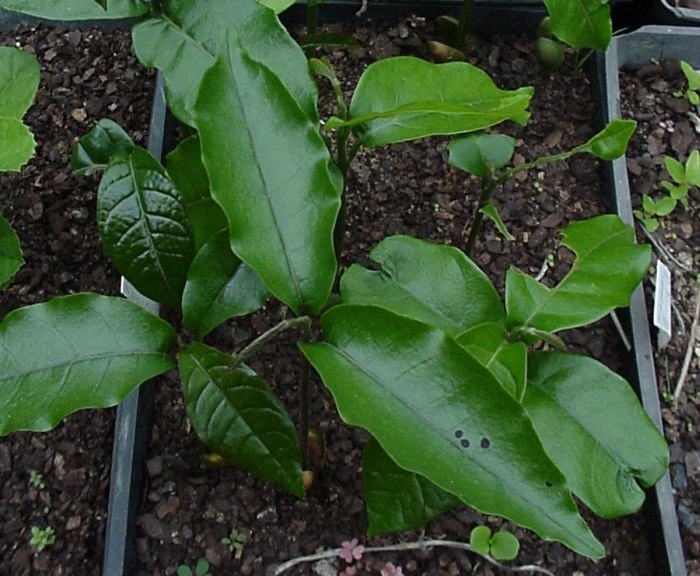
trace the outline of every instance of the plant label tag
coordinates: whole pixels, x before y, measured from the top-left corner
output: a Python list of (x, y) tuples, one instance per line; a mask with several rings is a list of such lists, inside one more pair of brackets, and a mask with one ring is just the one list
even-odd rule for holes
[(132, 284), (123, 277), (121, 277), (120, 286), (120, 292), (127, 298), (153, 314), (158, 315), (160, 310), (159, 304), (156, 302), (144, 296), (134, 288)]
[(663, 262), (658, 260), (656, 270), (656, 280), (654, 302), (653, 322), (658, 330), (657, 339), (657, 345), (659, 349), (664, 348), (669, 342), (672, 336), (671, 301), (672, 292), (671, 287), (671, 277), (669, 269)]

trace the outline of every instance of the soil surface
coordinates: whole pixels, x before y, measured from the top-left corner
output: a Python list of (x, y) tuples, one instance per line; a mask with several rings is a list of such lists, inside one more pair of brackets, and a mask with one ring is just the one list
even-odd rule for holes
[[(193, 566), (204, 557), (211, 565), (211, 574), (269, 575), (271, 567), (292, 558), (335, 547), (355, 537), (368, 547), (418, 539), (421, 531), (365, 539), (367, 523), (362, 496), (361, 451), (367, 434), (341, 423), (330, 396), (317, 379), (313, 381), (312, 424), (325, 436), (326, 464), (304, 502), (232, 468), (212, 470), (203, 466), (201, 445), (186, 421), (179, 384), (174, 378), (161, 378), (148, 465), (148, 484), (138, 525), (139, 575), (173, 575), (181, 565)], [(134, 139), (143, 144), (150, 102), (150, 78), (134, 60), (126, 35), (104, 37), (88, 32), (61, 34), (43, 30), (5, 35), (3, 43), (31, 47), (42, 59), (42, 89), (27, 119), (39, 141), (38, 157), (20, 175), (3, 176), (1, 194), (6, 216), (20, 233), (27, 263), (1, 300), (3, 315), (16, 306), (87, 288), (115, 294), (118, 279), (102, 254), (94, 224), (95, 180), (70, 177), (68, 161), (72, 143), (104, 115), (122, 122)], [(0, 575), (56, 574), (100, 574), (111, 441), (112, 410), (73, 415), (51, 434), (14, 434), (0, 440)], [(344, 263), (367, 262), (369, 249), (387, 235), (403, 233), (463, 247), (478, 193), (476, 183), (447, 165), (447, 139), (430, 139), (361, 152), (353, 164), (348, 184), (348, 230)], [(552, 285), (563, 277), (574, 258), (558, 245), (558, 228), (604, 211), (596, 161), (587, 155), (519, 175), (498, 193), (499, 212), (516, 240), (507, 243), (487, 221), (474, 252), (476, 261), (502, 290), (505, 270), (512, 265), (534, 275), (545, 269), (544, 282)], [(502, 88), (535, 87), (528, 128), (508, 124), (500, 130), (518, 138), (515, 162), (520, 163), (577, 146), (594, 134), (588, 78), (567, 66), (548, 79), (541, 76), (527, 39), (510, 37), (472, 40), (468, 58), (489, 72)], [(524, 530), (510, 526), (524, 547), (514, 565), (535, 563), (559, 575), (654, 575), (643, 515), (613, 521), (591, 520), (592, 528), (609, 552), (599, 563), (580, 558), (558, 543), (542, 543)], [(426, 56), (425, 41), (432, 36), (432, 23), (414, 19), (392, 26), (367, 23), (355, 33), (364, 48), (328, 52), (349, 94), (363, 68), (376, 59), (399, 54)], [(495, 574), (494, 569), (473, 555), (456, 549), (366, 554), (355, 565), (358, 574), (378, 574), (388, 561), (412, 575)], [(250, 364), (274, 387), (296, 420), (299, 356), (290, 335), (266, 347)], [(570, 349), (592, 355), (620, 372), (630, 362), (610, 320), (606, 318), (590, 330), (565, 333)], [(272, 301), (251, 318), (217, 329), (211, 339), (228, 350), (239, 349), (287, 313)], [(426, 526), (426, 536), (466, 541), (474, 525), (485, 522), (495, 529), (502, 523), (461, 507)], [(40, 553), (30, 546), (31, 526), (55, 528), (56, 543)], [(343, 567), (336, 558), (330, 564), (303, 564), (285, 574), (335, 574)], [(238, 549), (221, 542), (234, 529), (246, 536)], [(329, 87), (322, 84), (324, 117), (331, 115)], [(44, 486), (31, 484), (31, 470), (41, 474)]]
[[(690, 190), (688, 210), (679, 204), (671, 214), (659, 219), (660, 227), (652, 236), (655, 247), (655, 256), (669, 268), (672, 274), (673, 336), (667, 346), (657, 349), (655, 355), (665, 432), (671, 451), (671, 478), (676, 494), (677, 508), (689, 574), (700, 574), (700, 360), (700, 335), (692, 326), (697, 321), (700, 290), (698, 275), (700, 268), (700, 221), (698, 217), (700, 191), (695, 187)], [(620, 73), (622, 116), (637, 119), (638, 128), (628, 148), (627, 165), (633, 204), (640, 210), (644, 193), (657, 200), (666, 194), (660, 182), (672, 180), (664, 164), (665, 156), (671, 156), (684, 164), (693, 150), (700, 150), (700, 109), (691, 105), (682, 95), (687, 85), (677, 60), (668, 60), (659, 64), (650, 64), (638, 70)], [(650, 279), (646, 284), (647, 303), (654, 303), (654, 287)], [(640, 240), (647, 240), (648, 234), (639, 222)], [(684, 374), (683, 367), (687, 357), (689, 363)]]
[[(421, 531), (365, 539), (367, 523), (362, 496), (361, 451), (367, 435), (340, 422), (330, 396), (317, 379), (313, 382), (312, 425), (320, 429), (327, 445), (326, 460), (306, 501), (300, 501), (238, 469), (207, 469), (202, 462), (202, 447), (187, 422), (177, 379), (161, 382), (148, 465), (149, 484), (139, 524), (139, 575), (172, 575), (182, 564), (194, 568), (200, 558), (209, 561), (212, 574), (271, 575), (275, 565), (296, 557), (336, 547), (356, 537), (368, 547), (417, 540)], [(354, 161), (348, 183), (348, 222), (344, 263), (368, 262), (368, 251), (385, 236), (402, 233), (463, 247), (478, 193), (476, 183), (447, 165), (447, 139), (429, 139), (364, 151)], [(567, 163), (556, 163), (515, 178), (498, 193), (499, 211), (517, 241), (508, 242), (487, 222), (474, 252), (476, 260), (501, 290), (506, 269), (512, 265), (535, 275), (552, 254), (555, 266), (547, 270), (544, 281), (552, 284), (564, 277), (573, 255), (558, 247), (556, 231), (568, 223), (605, 211), (595, 159), (581, 156)], [(531, 124), (526, 128), (508, 124), (502, 130), (518, 138), (516, 162), (520, 163), (581, 144), (593, 134), (591, 91), (586, 76), (566, 68), (549, 79), (541, 76), (528, 40), (514, 37), (473, 40), (468, 56), (494, 76), (501, 87), (512, 89), (526, 84), (535, 86)], [(593, 529), (608, 549), (608, 557), (597, 563), (577, 557), (560, 544), (544, 544), (523, 530), (510, 526), (524, 546), (515, 564), (538, 564), (557, 574), (653, 575), (644, 519), (640, 514), (617, 521), (592, 520)], [(365, 66), (379, 58), (400, 54), (426, 57), (425, 40), (432, 35), (432, 25), (417, 18), (393, 26), (370, 23), (354, 31), (363, 48), (328, 52), (349, 95)], [(354, 566), (358, 574), (378, 574), (387, 561), (403, 568), (403, 573), (421, 575), (493, 574), (495, 570), (476, 557), (461, 551), (435, 549), (416, 552), (366, 553)], [(299, 354), (290, 335), (269, 345), (249, 364), (272, 385), (297, 420), (296, 383), (299, 379)], [(628, 359), (609, 318), (587, 331), (573, 331), (565, 335), (572, 349), (593, 355), (620, 371)], [(271, 302), (260, 313), (217, 330), (208, 341), (235, 351), (287, 315), (283, 308)], [(425, 527), (425, 536), (465, 541), (475, 524), (486, 522), (495, 529), (502, 524), (497, 518), (484, 518), (462, 506)], [(284, 574), (336, 574), (345, 567), (336, 559), (329, 562), (302, 564)], [(331, 115), (329, 87), (321, 82), (323, 117)], [(221, 542), (235, 530), (246, 539), (237, 549)]]
[[(102, 251), (95, 219), (96, 179), (72, 176), (69, 157), (76, 139), (90, 130), (102, 116), (119, 122), (137, 143), (145, 146), (153, 91), (153, 74), (139, 65), (132, 52), (129, 33), (117, 32), (105, 36), (97, 30), (68, 31), (41, 27), (0, 33), (0, 45), (17, 46), (38, 56), (42, 77), (35, 102), (24, 118), (37, 140), (36, 156), (19, 172), (0, 176), (0, 204), (6, 217), (18, 233), (26, 263), (9, 286), (0, 295), (0, 317), (16, 308), (74, 292), (90, 290), (116, 295), (119, 279)], [(57, 429), (46, 434), (14, 433), (0, 439), (0, 575), (60, 574), (71, 575), (101, 574), (113, 430), (114, 410), (80, 412), (67, 418)], [(33, 527), (44, 531), (50, 527), (55, 531), (55, 543), (39, 554), (31, 544)]]

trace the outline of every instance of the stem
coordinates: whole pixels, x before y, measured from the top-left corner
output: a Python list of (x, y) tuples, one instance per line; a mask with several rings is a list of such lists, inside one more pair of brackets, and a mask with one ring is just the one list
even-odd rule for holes
[(314, 2), (310, 1), (307, 6), (307, 34), (310, 36), (317, 34), (318, 16), (318, 2)]
[(454, 48), (464, 52), (468, 46), (468, 33), (475, 5), (475, 0), (463, 0), (461, 8), (460, 17), (458, 26), (453, 43)]
[(491, 175), (486, 178), (482, 179), (482, 191), (474, 214), (469, 236), (466, 244), (465, 251), (466, 255), (470, 257), (482, 224), (484, 214), (481, 210), (489, 201), (499, 180)]
[[(377, 547), (364, 547), (364, 553), (412, 550), (423, 550), (435, 547), (445, 547), (465, 550), (479, 555), (486, 561), (499, 569), (514, 573), (520, 573), (527, 572), (543, 574), (547, 576), (555, 576), (552, 572), (534, 565), (529, 565), (518, 567), (510, 567), (499, 562), (490, 556), (476, 552), (469, 544), (456, 541), (428, 539), (422, 539), (414, 542), (405, 542), (400, 544)], [(295, 558), (277, 566), (268, 573), (278, 576), (287, 570), (299, 564), (318, 560), (338, 557), (343, 548), (336, 548), (316, 554)]]
[[(302, 470), (309, 470), (309, 458), (308, 443), (310, 412), (310, 364), (306, 357), (302, 355), (300, 392), (300, 413), (299, 436), (299, 444), (301, 455)], [(303, 333), (301, 339), (302, 342), (310, 342), (312, 338), (310, 324), (307, 324), (302, 327)]]
[(300, 317), (284, 320), (271, 328), (258, 337), (249, 344), (239, 353), (234, 355), (234, 361), (228, 370), (230, 372), (245, 361), (263, 347), (268, 342), (282, 332), (289, 329), (301, 326), (310, 331), (310, 318), (307, 316)]

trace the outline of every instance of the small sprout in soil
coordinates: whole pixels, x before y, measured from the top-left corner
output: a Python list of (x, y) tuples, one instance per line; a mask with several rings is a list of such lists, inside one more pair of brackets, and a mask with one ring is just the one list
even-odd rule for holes
[(307, 492), (312, 488), (315, 478), (315, 474), (313, 470), (304, 470), (302, 474), (302, 480), (305, 492)]
[(693, 105), (696, 106), (700, 105), (700, 71), (696, 71), (691, 65), (684, 61), (681, 61), (680, 64), (687, 81), (688, 87), (682, 95)]
[(472, 531), (470, 535), (470, 544), (473, 551), (484, 556), (491, 555), (494, 559), (506, 561), (512, 560), (517, 556), (519, 549), (519, 542), (516, 536), (509, 532), (505, 531), (500, 531), (492, 535), (491, 529), (486, 526), (477, 526)]
[(51, 547), (55, 542), (55, 531), (51, 526), (41, 529), (35, 526), (31, 526), (31, 534), (30, 545), (36, 548), (37, 552), (41, 552), (48, 547)]
[(44, 483), (42, 474), (36, 472), (35, 470), (30, 471), (29, 484), (33, 487), (42, 491), (45, 487), (45, 483)]
[(221, 539), (221, 543), (227, 546), (230, 552), (235, 552), (236, 559), (240, 559), (240, 557), (244, 544), (248, 538), (244, 533), (240, 532), (234, 527), (230, 532), (229, 536)]
[(180, 565), (176, 571), (177, 576), (211, 576), (209, 569), (210, 566), (208, 561), (204, 559), (200, 559), (197, 563), (194, 572), (192, 570), (189, 566), (185, 565)]

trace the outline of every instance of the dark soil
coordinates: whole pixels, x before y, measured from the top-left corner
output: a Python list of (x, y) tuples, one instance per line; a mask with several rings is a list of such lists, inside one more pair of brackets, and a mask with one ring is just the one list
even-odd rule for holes
[[(138, 144), (145, 145), (153, 90), (153, 74), (139, 66), (132, 53), (129, 33), (120, 32), (104, 35), (97, 30), (69, 31), (41, 28), (21, 29), (0, 34), (0, 45), (15, 45), (38, 56), (42, 79), (36, 101), (25, 118), (37, 141), (36, 157), (18, 174), (4, 174), (0, 180), (0, 201), (5, 215), (19, 235), (25, 261), (12, 284), (0, 294), (0, 317), (20, 306), (40, 302), (59, 295), (88, 290), (117, 294), (118, 276), (107, 262), (98, 237), (95, 216), (96, 179), (72, 176), (69, 157), (75, 140), (90, 130), (101, 117), (109, 117), (120, 123)], [(60, 574), (81, 575), (101, 573), (114, 417), (114, 410), (82, 412), (68, 417), (56, 430), (46, 434), (14, 433), (0, 439), (0, 575)], [(38, 554), (30, 544), (32, 527), (55, 530), (55, 544)], [(42, 477), (33, 485), (30, 481), (32, 471)]]
[[(671, 449), (671, 478), (675, 491), (687, 565), (689, 574), (700, 574), (700, 374), (698, 333), (691, 330), (700, 293), (697, 275), (700, 268), (700, 221), (698, 217), (700, 190), (692, 189), (689, 196), (689, 211), (679, 205), (670, 215), (660, 219), (661, 226), (654, 235), (657, 247), (655, 253), (671, 270), (674, 309), (674, 336), (666, 347), (656, 351), (655, 357), (662, 404), (665, 433)], [(628, 148), (627, 164), (633, 203), (639, 208), (643, 193), (658, 199), (662, 192), (661, 180), (671, 180), (664, 164), (664, 157), (668, 155), (684, 163), (693, 150), (700, 150), (700, 123), (696, 127), (691, 116), (700, 112), (675, 93), (685, 89), (686, 83), (677, 60), (668, 60), (658, 65), (651, 64), (636, 71), (620, 74), (623, 117), (636, 118), (639, 127)], [(687, 374), (682, 380), (677, 403), (673, 399), (689, 347), (691, 360)], [(654, 288), (647, 282), (647, 302), (653, 302)]]
[[(202, 448), (186, 421), (178, 382), (165, 378), (160, 381), (148, 468), (148, 484), (139, 523), (139, 575), (172, 575), (183, 563), (193, 567), (201, 557), (210, 561), (212, 574), (264, 574), (272, 565), (356, 538), (370, 546), (418, 539), (420, 531), (366, 540), (360, 454), (367, 435), (340, 422), (329, 394), (316, 379), (313, 384), (312, 424), (321, 431), (327, 443), (326, 466), (321, 470), (307, 500), (300, 501), (233, 468), (208, 470), (202, 463)], [(18, 41), (42, 56), (42, 91), (28, 118), (39, 140), (38, 158), (17, 177), (2, 177), (2, 199), (6, 215), (21, 234), (27, 262), (15, 283), (2, 296), (3, 314), (22, 304), (88, 288), (114, 294), (118, 279), (103, 257), (94, 225), (95, 181), (70, 177), (68, 158), (73, 141), (103, 115), (122, 120), (134, 139), (144, 142), (151, 86), (131, 54), (126, 35), (116, 35), (100, 41), (82, 34), (44, 36), (41, 30)], [(14, 434), (0, 440), (0, 519), (0, 576), (38, 574), (99, 574), (104, 542), (104, 523), (113, 413), (102, 411), (74, 415), (51, 434)], [(370, 248), (387, 235), (405, 233), (463, 247), (477, 194), (475, 182), (447, 166), (446, 140), (430, 139), (371, 150), (355, 159), (348, 185), (349, 215), (345, 262), (366, 261)], [(604, 212), (596, 161), (586, 156), (520, 175), (498, 194), (499, 211), (517, 241), (507, 243), (488, 222), (475, 249), (475, 259), (501, 289), (509, 265), (536, 275), (550, 254), (555, 258), (543, 281), (553, 284), (562, 278), (573, 258), (558, 246), (556, 231), (568, 223)], [(529, 128), (509, 125), (502, 130), (518, 138), (517, 163), (573, 147), (593, 135), (592, 104), (587, 77), (568, 68), (549, 79), (541, 78), (527, 39), (508, 37), (473, 41), (469, 57), (493, 75), (501, 87), (536, 86)], [(653, 575), (644, 517), (639, 514), (616, 521), (591, 520), (592, 528), (609, 552), (599, 563), (580, 558), (559, 544), (545, 543), (511, 525), (524, 547), (515, 564), (539, 564), (559, 575)], [(368, 24), (356, 32), (364, 48), (329, 53), (348, 90), (352, 89), (363, 66), (378, 58), (399, 54), (425, 55), (424, 40), (432, 34), (432, 24), (415, 19), (392, 26)], [(357, 566), (359, 574), (378, 574), (385, 561), (402, 566), (405, 575), (494, 574), (494, 570), (475, 556), (459, 551), (435, 550), (365, 555)], [(250, 363), (276, 390), (296, 420), (296, 384), (299, 379), (299, 356), (290, 336), (268, 346)], [(592, 355), (620, 372), (629, 361), (609, 318), (589, 330), (565, 334), (571, 349)], [(260, 313), (217, 330), (211, 337), (228, 349), (239, 349), (286, 314), (281, 306), (271, 302)], [(466, 541), (473, 525), (486, 521), (494, 528), (501, 524), (462, 507), (427, 525), (425, 535)], [(31, 526), (55, 528), (57, 543), (38, 554), (29, 545)], [(288, 574), (337, 574), (338, 562), (322, 567), (305, 565)], [(231, 550), (221, 542), (234, 528), (247, 536), (240, 550)], [(43, 474), (44, 488), (29, 485), (30, 471)], [(84, 123), (75, 117), (75, 109), (87, 113)], [(101, 56), (99, 67), (84, 51)], [(6, 36), (4, 43), (14, 43), (17, 33)]]
[[(361, 451), (367, 434), (341, 423), (328, 393), (316, 379), (313, 386), (312, 424), (322, 432), (327, 446), (326, 461), (306, 501), (300, 501), (235, 469), (208, 470), (202, 462), (202, 447), (187, 422), (177, 380), (161, 383), (148, 466), (149, 485), (139, 524), (139, 575), (172, 575), (183, 563), (193, 568), (200, 557), (209, 560), (214, 574), (266, 575), (276, 563), (332, 547), (354, 538), (373, 546), (418, 539), (422, 531), (365, 539), (367, 523), (362, 497)], [(430, 139), (365, 151), (354, 162), (348, 185), (348, 229), (344, 262), (368, 262), (368, 251), (385, 236), (402, 233), (463, 247), (477, 194), (475, 182), (447, 166), (446, 139)], [(499, 194), (499, 210), (517, 241), (507, 243), (488, 222), (475, 249), (476, 260), (502, 289), (505, 270), (512, 265), (536, 275), (551, 253), (556, 263), (544, 279), (551, 284), (561, 279), (572, 260), (571, 254), (558, 248), (556, 231), (566, 224), (604, 211), (596, 161), (586, 156), (567, 163), (556, 163), (513, 180)], [(503, 129), (519, 139), (516, 163), (579, 145), (593, 134), (591, 94), (586, 75), (567, 69), (549, 79), (541, 78), (527, 39), (509, 37), (473, 41), (469, 57), (497, 78), (499, 86), (512, 89), (528, 83), (536, 87), (531, 125), (526, 129), (511, 124)], [(578, 557), (559, 544), (544, 544), (523, 530), (510, 526), (524, 545), (516, 564), (536, 563), (560, 575), (650, 575), (654, 573), (641, 514), (617, 521), (592, 521), (593, 529), (609, 550), (606, 559), (596, 563)], [(425, 38), (431, 35), (431, 25), (417, 18), (394, 26), (368, 24), (355, 32), (364, 48), (329, 53), (348, 92), (353, 88), (363, 67), (378, 58), (401, 54), (425, 56)], [(365, 555), (356, 566), (359, 574), (378, 574), (385, 561), (402, 566), (405, 574), (427, 575), (494, 574), (493, 569), (472, 555), (445, 549)], [(270, 345), (250, 363), (281, 397), (296, 420), (296, 384), (299, 379), (299, 355), (290, 336)], [(620, 371), (627, 358), (608, 318), (590, 331), (573, 331), (565, 335), (572, 348), (595, 356)], [(228, 350), (238, 349), (285, 316), (284, 309), (272, 303), (260, 313), (217, 330), (211, 339)], [(465, 541), (476, 523), (502, 524), (496, 518), (486, 519), (463, 507), (427, 525), (426, 536)], [(287, 574), (336, 574), (342, 567), (337, 562), (296, 567)], [(230, 549), (221, 542), (234, 529), (247, 537), (240, 550)], [(331, 99), (324, 84), (324, 116)]]

